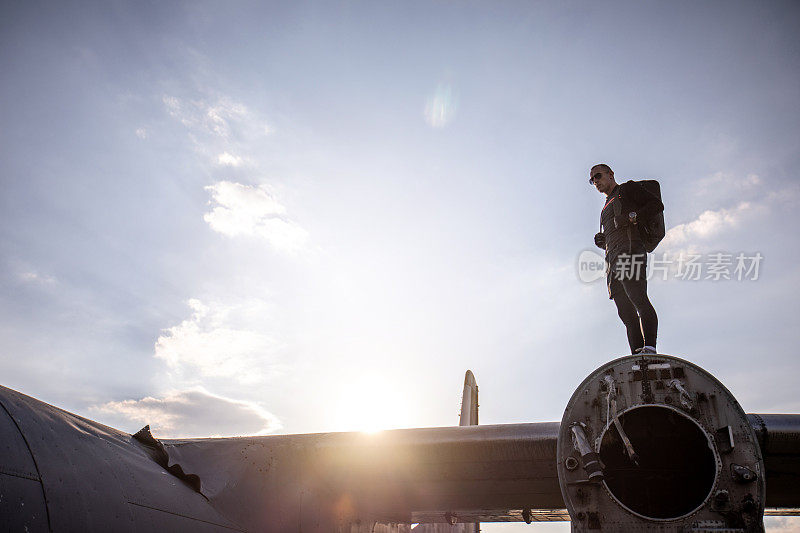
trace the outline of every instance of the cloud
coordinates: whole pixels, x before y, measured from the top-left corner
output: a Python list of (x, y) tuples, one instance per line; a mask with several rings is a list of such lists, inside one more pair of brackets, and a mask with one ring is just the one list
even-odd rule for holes
[(710, 176), (697, 180), (695, 187), (696, 192), (702, 194), (715, 193), (721, 190), (728, 192), (742, 193), (750, 190), (762, 184), (763, 180), (759, 175), (752, 173), (742, 176), (737, 176), (733, 174), (719, 171)]
[(800, 184), (794, 183), (776, 190), (770, 190), (766, 197), (766, 201), (774, 205), (787, 207), (791, 209), (796, 209), (800, 203)]
[(217, 161), (219, 165), (226, 166), (237, 167), (242, 164), (242, 158), (238, 156), (231, 154), (227, 152), (222, 152), (224, 153), (219, 154)]
[[(237, 168), (246, 165), (249, 171), (260, 172), (259, 158), (255, 150), (263, 151), (263, 139), (274, 131), (258, 114), (242, 104), (226, 97), (219, 97), (214, 101), (184, 99), (165, 94), (162, 99), (169, 115), (180, 121), (187, 129), (196, 151), (206, 157), (210, 165)], [(214, 231), (230, 237), (251, 236), (263, 239), (282, 252), (295, 252), (304, 247), (308, 237), (307, 231), (286, 216), (286, 209), (266, 186), (251, 186), (225, 181), (220, 181), (205, 188), (212, 193), (213, 209), (204, 215), (204, 219)]]
[(282, 428), (278, 418), (255, 403), (226, 398), (212, 394), (203, 389), (192, 389), (172, 392), (160, 398), (148, 397), (137, 400), (132, 399), (107, 403), (90, 407), (90, 410), (104, 416), (105, 420), (122, 427), (139, 427), (149, 424), (154, 434), (160, 438), (178, 438), (249, 435), (261, 435)]
[(27, 271), (19, 274), (19, 279), (24, 282), (29, 283), (45, 285), (51, 285), (57, 282), (54, 277), (33, 271)]
[(447, 125), (454, 117), (457, 107), (457, 99), (452, 88), (449, 84), (439, 84), (436, 89), (433, 95), (430, 96), (426, 102), (425, 111), (425, 121), (432, 127), (437, 128), (441, 128)]
[(135, 132), (136, 136), (143, 140), (147, 139), (147, 130), (144, 128), (139, 128), (135, 130)]
[[(800, 202), (800, 185), (792, 184), (779, 187), (765, 187), (762, 177), (753, 173), (738, 177), (730, 173), (719, 172), (697, 181), (689, 193), (702, 205), (707, 205), (712, 202), (728, 206), (717, 209), (708, 209), (699, 214), (695, 219), (668, 229), (664, 239), (658, 248), (658, 252), (681, 253), (698, 253), (703, 246), (713, 245), (713, 239), (752, 220), (758, 214), (764, 214), (776, 208), (788, 208), (794, 210)], [(749, 200), (732, 203), (744, 196)]]
[(243, 104), (226, 97), (219, 97), (212, 103), (202, 100), (188, 100), (168, 95), (163, 95), (162, 100), (169, 114), (186, 126), (196, 143), (203, 144), (200, 136), (207, 136), (206, 143), (212, 139), (221, 140), (230, 140), (235, 137), (262, 135), (267, 135), (271, 128)]
[(214, 105), (208, 106), (205, 110), (205, 114), (206, 122), (214, 132), (221, 136), (226, 137), (230, 135), (231, 129), (230, 125), (231, 121), (246, 119), (250, 117), (248, 109), (242, 104), (223, 98)]
[(675, 249), (687, 243), (695, 243), (699, 240), (708, 239), (719, 234), (725, 230), (737, 226), (745, 214), (753, 210), (753, 205), (748, 202), (742, 202), (731, 209), (707, 210), (700, 214), (695, 220), (672, 227), (668, 230), (662, 243), (659, 247), (660, 250)]
[(263, 315), (263, 311), (250, 310), (217, 304), (209, 307), (196, 298), (187, 302), (193, 312), (191, 317), (178, 325), (169, 328), (156, 340), (154, 356), (166, 362), (167, 366), (176, 374), (173, 378), (189, 381), (211, 378), (232, 379), (242, 384), (255, 384), (264, 380), (277, 366), (274, 359), (280, 344), (272, 338), (252, 328), (242, 327), (248, 320), (240, 315)]
[(753, 173), (741, 174), (737, 172), (730, 172), (721, 171), (691, 181), (685, 191), (686, 197), (681, 207), (690, 211), (705, 210), (717, 210), (723, 208), (729, 208), (736, 205), (743, 200), (753, 204), (757, 204), (763, 201), (769, 188), (764, 186), (764, 180), (760, 175)]
[(218, 204), (209, 212), (204, 215), (204, 219), (214, 231), (230, 237), (241, 236), (255, 236), (265, 239), (278, 250), (290, 252), (297, 251), (305, 245), (308, 236), (307, 231), (285, 217), (286, 209), (265, 186), (256, 187), (225, 181), (221, 181), (205, 188), (212, 193), (212, 202)]

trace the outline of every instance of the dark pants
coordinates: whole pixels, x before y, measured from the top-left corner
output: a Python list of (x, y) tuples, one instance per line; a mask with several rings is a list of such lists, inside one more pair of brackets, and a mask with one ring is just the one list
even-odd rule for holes
[(616, 305), (618, 314), (626, 328), (627, 337), (632, 354), (644, 346), (656, 347), (658, 320), (655, 310), (647, 295), (647, 282), (643, 267), (642, 272), (632, 276), (619, 275), (610, 272), (609, 279), (609, 292)]

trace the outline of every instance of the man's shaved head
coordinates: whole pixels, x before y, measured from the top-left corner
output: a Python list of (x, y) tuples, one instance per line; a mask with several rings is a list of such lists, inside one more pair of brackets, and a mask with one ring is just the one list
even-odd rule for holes
[(592, 174), (596, 168), (602, 171), (613, 173), (613, 171), (607, 164), (603, 163), (601, 163), (594, 165), (590, 170), (590, 174)]

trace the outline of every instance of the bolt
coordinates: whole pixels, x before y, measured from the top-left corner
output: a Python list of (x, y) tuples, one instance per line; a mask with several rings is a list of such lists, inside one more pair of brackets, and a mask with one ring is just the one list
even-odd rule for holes
[(714, 502), (716, 506), (721, 507), (726, 505), (729, 501), (729, 494), (727, 490), (720, 490), (715, 493), (714, 498)]
[(742, 507), (744, 511), (750, 513), (755, 511), (757, 507), (752, 495), (753, 494), (747, 494), (743, 500)]

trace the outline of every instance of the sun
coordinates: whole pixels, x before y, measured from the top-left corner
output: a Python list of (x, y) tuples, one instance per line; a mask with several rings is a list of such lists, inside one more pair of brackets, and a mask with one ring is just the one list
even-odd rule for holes
[(385, 429), (395, 429), (410, 426), (411, 410), (408, 403), (409, 390), (405, 388), (401, 391), (397, 384), (378, 375), (361, 375), (354, 381), (344, 384), (335, 396), (332, 406), (335, 412), (332, 417), (335, 424), (334, 431), (359, 431), (369, 433), (376, 433)]

